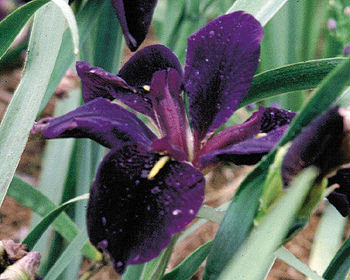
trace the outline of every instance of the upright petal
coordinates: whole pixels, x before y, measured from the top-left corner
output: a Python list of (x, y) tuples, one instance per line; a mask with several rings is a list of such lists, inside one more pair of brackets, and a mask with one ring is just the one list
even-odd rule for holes
[(157, 3), (157, 0), (112, 0), (112, 3), (115, 10), (124, 34), (125, 39), (128, 46), (131, 51), (135, 51), (143, 41), (147, 34), (151, 22), (154, 9)]
[(254, 113), (247, 121), (241, 124), (228, 128), (212, 137), (200, 151), (199, 156), (201, 160), (201, 166), (204, 167), (222, 160), (232, 162), (236, 164), (255, 164), (278, 143), (295, 115), (295, 113), (274, 107), (265, 108), (261, 106), (258, 111)]
[(186, 135), (188, 128), (184, 104), (181, 87), (182, 83), (182, 79), (176, 70), (172, 69), (155, 72), (151, 84), (151, 91), (148, 97), (151, 99), (157, 124), (163, 137), (167, 136), (169, 139), (171, 144), (180, 148), (187, 154), (187, 146)]
[(165, 70), (169, 68), (172, 68), (178, 71), (179, 74), (182, 75), (182, 70), (181, 65), (174, 53), (168, 48), (162, 45), (153, 45), (146, 47), (139, 51), (126, 62), (117, 75), (122, 78), (129, 84), (135, 87), (142, 87), (146, 85), (150, 86), (152, 79), (154, 73), (160, 70)]
[(212, 21), (200, 30), (189, 37), (188, 42), (184, 82), (186, 90), (189, 96), (190, 110), (190, 114), (195, 136), (195, 143), (198, 147), (198, 142), (205, 138), (207, 134), (212, 132), (225, 122), (233, 113), (236, 110), (237, 106), (247, 93), (252, 79), (258, 65), (260, 50), (260, 43), (263, 36), (263, 29), (258, 21), (252, 16), (241, 11), (222, 16)]
[(82, 138), (90, 138), (103, 145), (109, 148), (122, 145), (124, 143), (138, 143), (147, 147), (151, 146), (152, 141), (157, 138), (137, 116), (118, 105), (111, 102), (107, 99), (100, 97), (81, 106), (75, 110), (57, 118), (50, 118), (43, 119), (36, 123), (33, 129), (33, 133), (40, 132), (47, 138), (65, 138), (69, 137)]
[(147, 179), (150, 172), (161, 156), (143, 151), (135, 146), (127, 145), (120, 149), (112, 149), (100, 165), (96, 179), (90, 192), (90, 197), (87, 212), (87, 221), (89, 236), (92, 243), (109, 254), (117, 272), (123, 273), (127, 265), (144, 263), (156, 257), (170, 242), (172, 235), (182, 230), (195, 216), (201, 205), (204, 195), (204, 177), (199, 171), (188, 164), (169, 160), (152, 179)]

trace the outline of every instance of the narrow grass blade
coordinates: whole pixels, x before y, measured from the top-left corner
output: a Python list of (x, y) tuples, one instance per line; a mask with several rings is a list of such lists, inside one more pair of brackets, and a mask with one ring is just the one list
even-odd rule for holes
[(22, 79), (8, 107), (0, 126), (0, 156), (2, 160), (0, 164), (0, 206), (3, 200), (13, 176), (21, 155), (24, 149), (28, 136), (48, 84), (56, 59), (60, 46), (65, 26), (65, 22), (64, 18), (57, 7), (52, 2), (40, 9), (35, 17), (29, 45), (29, 50), (26, 64)]
[(69, 6), (65, 1), (61, 0), (52, 0), (61, 10), (62, 13), (65, 17), (68, 24), (69, 28), (70, 29), (73, 41), (74, 49), (73, 53), (78, 56), (79, 50), (79, 35), (77, 23), (74, 15), (73, 12)]
[(341, 216), (337, 210), (329, 203), (326, 209), (323, 214), (322, 218), (319, 223), (317, 229), (313, 242), (310, 255), (309, 263), (310, 267), (322, 275), (333, 258), (337, 252), (341, 244), (344, 233), (345, 227), (347, 223), (347, 219)]
[(13, 12), (0, 22), (0, 59), (1, 59), (14, 40), (26, 23), (34, 14), (38, 9), (50, 1), (51, 0), (37, 0), (29, 3), (19, 8)]
[(194, 275), (198, 268), (203, 262), (209, 253), (211, 246), (211, 241), (204, 244), (197, 249), (193, 252), (182, 262), (174, 269), (170, 272), (164, 275), (165, 276), (161, 279), (164, 280), (185, 280), (189, 279)]
[(141, 265), (136, 265), (128, 266), (128, 267), (125, 273), (123, 274), (122, 279), (123, 280), (128, 280), (141, 279), (142, 274), (144, 267), (147, 264), (139, 264)]
[(310, 280), (322, 280), (323, 278), (315, 272), (314, 271), (310, 269), (311, 268), (301, 261), (284, 247), (280, 247), (275, 253), (275, 256), (305, 275), (305, 276), (309, 277)]
[[(266, 216), (262, 222), (250, 235), (245, 243), (236, 254), (234, 258), (230, 260), (224, 270), (220, 275), (219, 280), (232, 279), (263, 279), (266, 273), (267, 268), (271, 266), (269, 261), (274, 253), (285, 237), (288, 232), (289, 228), (302, 204), (318, 172), (313, 168), (309, 168), (304, 171), (293, 181), (289, 190), (276, 205)], [(218, 279), (213, 277), (210, 279)]]
[(30, 251), (32, 249), (41, 236), (46, 230), (63, 211), (70, 205), (79, 201), (86, 200), (89, 198), (89, 194), (84, 194), (68, 201), (64, 203), (48, 214), (44, 217), (41, 221), (26, 237), (22, 242), (23, 244), (27, 244)]
[(64, 251), (57, 261), (56, 262), (51, 268), (44, 278), (46, 279), (44, 280), (53, 280), (57, 279), (57, 278), (76, 256), (83, 247), (86, 242), (88, 242), (88, 239), (86, 230), (85, 230), (76, 235), (76, 236)]
[(350, 236), (344, 243), (335, 256), (332, 260), (330, 264), (327, 268), (323, 275), (323, 278), (329, 280), (339, 280), (346, 279), (347, 276), (349, 272), (350, 266)]
[(345, 58), (332, 58), (330, 59), (323, 59), (297, 63), (266, 71), (262, 73), (255, 75), (248, 93), (239, 106), (240, 107), (263, 100), (264, 99), (290, 92), (302, 90), (308, 90), (316, 88), (323, 79), (340, 64), (346, 60)]
[(237, 0), (227, 12), (228, 13), (234, 12), (235, 11), (242, 10), (253, 15), (263, 26), (270, 20), (287, 1), (288, 0), (257, 0), (253, 1), (249, 0)]
[[(50, 200), (38, 190), (18, 177), (15, 176), (12, 181), (8, 193), (8, 195), (23, 205), (42, 216), (46, 215), (58, 207)], [(78, 228), (76, 226), (66, 214), (62, 213), (52, 224), (57, 231), (66, 239), (70, 241), (74, 239), (78, 232)], [(87, 257), (93, 260), (97, 261), (101, 261), (102, 257), (101, 253), (96, 250), (90, 243), (87, 243), (83, 249), (82, 248), (82, 253)]]

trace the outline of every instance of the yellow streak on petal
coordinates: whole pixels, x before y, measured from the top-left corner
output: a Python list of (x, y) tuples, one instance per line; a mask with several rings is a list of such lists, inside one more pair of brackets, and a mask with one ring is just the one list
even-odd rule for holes
[(255, 136), (258, 138), (261, 138), (267, 135), (267, 133), (259, 133)]
[(168, 161), (169, 161), (170, 157), (168, 156), (163, 156), (158, 160), (149, 173), (147, 177), (149, 180), (155, 177)]
[(144, 90), (149, 92), (150, 90), (150, 86), (148, 85), (144, 85), (143, 88)]

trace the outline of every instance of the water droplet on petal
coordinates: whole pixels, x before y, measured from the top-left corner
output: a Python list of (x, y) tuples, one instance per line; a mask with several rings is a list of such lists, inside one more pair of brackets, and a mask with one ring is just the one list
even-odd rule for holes
[(103, 226), (105, 226), (107, 222), (106, 218), (104, 217), (102, 217), (102, 222)]
[(151, 192), (152, 194), (156, 194), (161, 192), (161, 189), (157, 186), (153, 188), (152, 187)]
[(148, 212), (149, 211), (151, 210), (151, 206), (149, 205), (148, 204), (146, 208)]
[(125, 264), (123, 262), (119, 261), (118, 261), (116, 265), (117, 267), (121, 267)]
[(212, 37), (215, 35), (215, 30), (214, 32), (213, 30), (209, 32), (209, 36)]
[(182, 212), (180, 209), (174, 209), (176, 210), (172, 211), (172, 213), (175, 217), (176, 216)]
[(189, 212), (190, 214), (194, 214), (194, 210), (192, 209), (190, 209)]

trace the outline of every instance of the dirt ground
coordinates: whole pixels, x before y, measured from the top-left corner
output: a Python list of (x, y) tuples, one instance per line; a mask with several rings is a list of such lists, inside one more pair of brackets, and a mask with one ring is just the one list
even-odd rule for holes
[[(207, 178), (209, 183), (206, 192), (206, 204), (213, 206), (217, 206), (229, 200), (232, 196), (236, 188), (247, 173), (252, 168), (248, 167), (241, 168), (235, 167), (231, 168), (223, 167), (219, 167)], [(0, 239), (10, 238), (16, 241), (22, 240), (27, 234), (31, 216), (31, 212), (11, 198), (7, 197), (0, 210)], [(214, 237), (218, 226), (209, 221), (177, 245), (171, 258), (168, 270), (170, 270), (183, 260), (187, 255), (199, 246)], [(322, 214), (322, 207), (320, 207), (312, 217), (307, 227), (286, 245), (289, 250), (305, 263), (307, 263), (315, 231), (320, 218)], [(18, 168), (18, 173), (35, 184), (40, 174), (40, 165), (41, 155), (44, 146), (43, 142), (36, 141), (34, 142), (29, 142), (24, 153)], [(1, 118), (15, 88), (20, 76), (20, 70), (16, 69), (1, 75), (0, 76), (0, 118)], [(281, 261), (277, 260), (268, 276), (268, 280), (299, 280), (306, 278), (301, 274)], [(98, 272), (92, 279), (97, 280), (119, 279), (119, 276), (115, 273), (111, 267), (105, 267)], [(44, 114), (50, 114), (54, 105), (54, 101), (52, 101)], [(200, 270), (192, 279), (200, 279), (203, 271), (203, 265)], [(87, 269), (91, 264), (87, 261), (84, 262), (83, 270)]]

